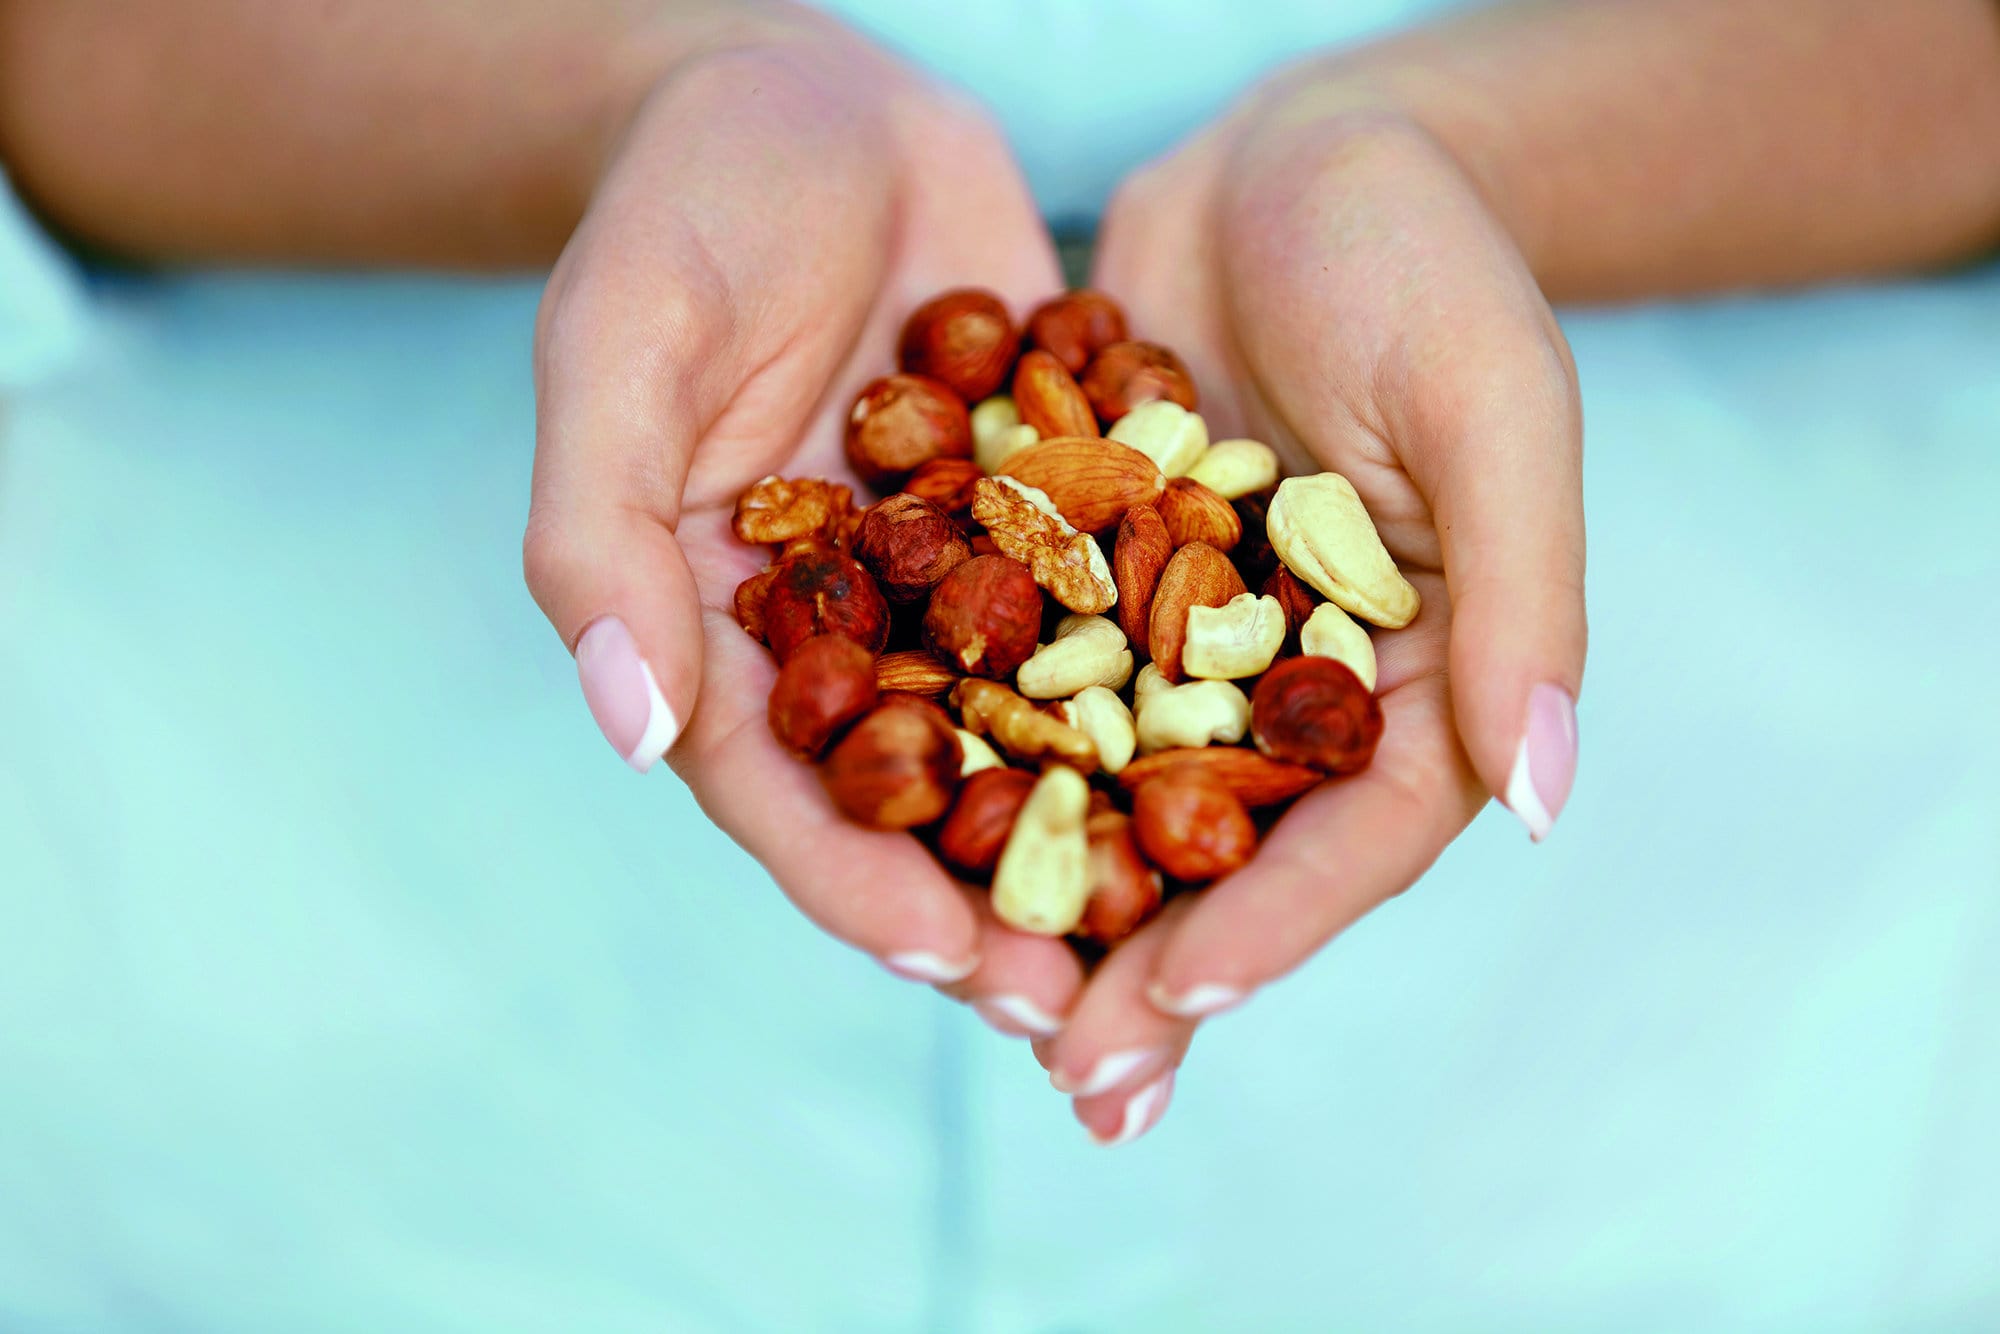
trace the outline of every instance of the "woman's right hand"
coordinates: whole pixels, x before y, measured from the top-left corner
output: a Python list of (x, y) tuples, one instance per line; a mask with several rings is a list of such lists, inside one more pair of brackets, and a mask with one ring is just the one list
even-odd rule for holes
[(996, 288), (1018, 314), (1059, 287), (1058, 264), (1032, 199), (1000, 136), (979, 112), (824, 17), (760, 11), (754, 27), (736, 29), (665, 71), (639, 105), (547, 287), (537, 326), (538, 443), (524, 553), (528, 586), (578, 663), (589, 708), (617, 753), (642, 772), (665, 755), (715, 822), (765, 865), (808, 918), (907, 977), (944, 986), (1014, 1032), (1045, 1032), (1081, 986), (1079, 966), (1065, 944), (1009, 933), (913, 839), (846, 824), (826, 800), (813, 771), (782, 752), (765, 723), (775, 665), (732, 618), (733, 590), (767, 558), (731, 534), (732, 504), (748, 484), (769, 473), (853, 479), (839, 445), (846, 411), (863, 382), (891, 367), (901, 318), (934, 291), (968, 283)]

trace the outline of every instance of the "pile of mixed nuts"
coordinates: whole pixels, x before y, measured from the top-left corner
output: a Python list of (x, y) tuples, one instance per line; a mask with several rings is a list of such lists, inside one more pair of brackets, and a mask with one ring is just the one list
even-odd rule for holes
[(787, 749), (820, 767), (831, 800), (860, 825), (916, 831), (959, 876), (991, 882), (995, 915), (1018, 930), (1111, 944), (1134, 931), (1173, 890), (1205, 884), (1245, 864), (1274, 813), (1322, 781), (1366, 768), (1381, 736), (1374, 649), (1360, 621), (1398, 629), (1417, 615), (1419, 595), (1394, 566), (1353, 486), (1334, 472), (1280, 480), (1277, 454), (1256, 440), (1210, 441), (1187, 369), (1167, 347), (1128, 339), (1124, 313), (1103, 294), (1075, 290), (1043, 304), (1019, 331), (995, 294), (959, 288), (919, 306), (901, 333), (900, 371), (867, 385), (849, 416), (845, 450), (857, 474), (884, 497), (859, 509), (848, 486), (822, 479), (763, 478), (740, 497), (733, 523), (739, 538), (775, 547), (775, 560), (736, 590), (736, 617), (782, 664), (769, 704), (770, 728)]

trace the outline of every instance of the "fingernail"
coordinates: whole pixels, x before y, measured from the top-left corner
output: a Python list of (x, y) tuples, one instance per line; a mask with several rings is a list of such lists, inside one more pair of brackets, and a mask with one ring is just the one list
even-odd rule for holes
[(1199, 984), (1178, 995), (1171, 993), (1162, 984), (1155, 982), (1148, 989), (1148, 999), (1155, 1008), (1168, 1015), (1185, 1018), (1198, 1018), (1215, 1014), (1239, 1004), (1246, 995), (1239, 989), (1218, 984)]
[(1163, 1048), (1145, 1047), (1112, 1052), (1100, 1058), (1083, 1079), (1071, 1083), (1059, 1071), (1051, 1073), (1051, 1083), (1059, 1091), (1077, 1098), (1094, 1096), (1107, 1091), (1122, 1082), (1143, 1066), (1163, 1054)]
[(1047, 1013), (1027, 997), (1018, 995), (1003, 995), (983, 998), (972, 1007), (990, 1026), (1007, 1036), (1051, 1037), (1059, 1033), (1063, 1026), (1061, 1019)]
[(1146, 1133), (1161, 1119), (1170, 1100), (1174, 1081), (1174, 1072), (1170, 1071), (1134, 1094), (1126, 1103), (1118, 1131), (1110, 1138), (1093, 1137), (1103, 1147), (1115, 1147), (1128, 1143)]
[(666, 753), (678, 736), (679, 723), (624, 621), (608, 614), (591, 623), (578, 642), (575, 655), (581, 687), (591, 714), (604, 736), (632, 768), (643, 774)]
[(1536, 685), (1530, 695), (1525, 729), (1509, 777), (1504, 801), (1526, 827), (1533, 841), (1539, 842), (1546, 838), (1570, 794), (1577, 762), (1578, 734), (1574, 703), (1570, 695), (1560, 687), (1547, 683)]
[(950, 961), (934, 953), (922, 951), (910, 951), (893, 954), (882, 961), (888, 970), (905, 979), (934, 985), (955, 983), (971, 975), (978, 968), (979, 960), (976, 956), (968, 960)]

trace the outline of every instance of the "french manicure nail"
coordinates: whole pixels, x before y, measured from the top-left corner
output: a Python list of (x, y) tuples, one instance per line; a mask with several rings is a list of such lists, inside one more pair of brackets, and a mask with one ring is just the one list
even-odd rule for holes
[(1115, 1147), (1131, 1142), (1151, 1129), (1161, 1118), (1170, 1100), (1174, 1081), (1174, 1072), (1169, 1071), (1133, 1095), (1126, 1103), (1118, 1131), (1110, 1138), (1099, 1138), (1098, 1143), (1104, 1147)]
[(1546, 838), (1570, 794), (1577, 762), (1578, 733), (1574, 702), (1568, 692), (1555, 685), (1546, 683), (1535, 686), (1530, 695), (1525, 728), (1510, 772), (1504, 802), (1524, 824), (1535, 843)]
[(1043, 1010), (1030, 999), (1019, 995), (1003, 995), (983, 998), (972, 1007), (988, 1024), (1007, 1036), (1027, 1035), (1039, 1038), (1054, 1037), (1063, 1027), (1062, 1021)]
[(1164, 1048), (1147, 1047), (1115, 1051), (1100, 1058), (1082, 1080), (1072, 1083), (1058, 1072), (1051, 1073), (1051, 1083), (1058, 1091), (1080, 1098), (1094, 1096), (1115, 1087), (1143, 1066), (1163, 1053)]
[(580, 684), (591, 714), (606, 739), (634, 770), (645, 774), (666, 752), (678, 737), (679, 723), (624, 621), (607, 614), (592, 622), (578, 641), (575, 654)]
[(1215, 1014), (1239, 1004), (1245, 997), (1243, 990), (1218, 984), (1198, 984), (1177, 995), (1170, 992), (1159, 982), (1148, 987), (1148, 1000), (1163, 1013), (1182, 1018), (1199, 1018)]
[(955, 983), (971, 975), (978, 968), (979, 960), (976, 956), (968, 960), (952, 961), (932, 952), (922, 951), (907, 951), (890, 955), (882, 961), (888, 970), (905, 979), (934, 985)]

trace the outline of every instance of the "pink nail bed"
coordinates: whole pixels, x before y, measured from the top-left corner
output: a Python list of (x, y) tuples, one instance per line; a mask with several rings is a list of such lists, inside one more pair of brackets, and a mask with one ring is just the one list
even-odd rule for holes
[(678, 735), (679, 723), (624, 621), (608, 614), (591, 623), (577, 643), (576, 660), (581, 689), (594, 720), (609, 743), (633, 769), (644, 774), (666, 753)]

